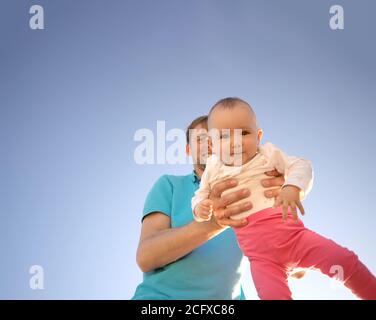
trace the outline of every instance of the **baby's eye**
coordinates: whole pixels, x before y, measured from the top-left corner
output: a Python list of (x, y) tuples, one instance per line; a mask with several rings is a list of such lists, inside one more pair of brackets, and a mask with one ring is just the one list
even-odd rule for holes
[(248, 131), (242, 131), (242, 135), (247, 135), (251, 133)]

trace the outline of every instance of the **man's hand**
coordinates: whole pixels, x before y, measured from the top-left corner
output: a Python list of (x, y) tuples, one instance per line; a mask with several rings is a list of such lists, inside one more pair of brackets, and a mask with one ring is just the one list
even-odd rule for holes
[[(226, 190), (237, 186), (238, 182), (236, 179), (228, 179), (214, 185), (209, 197), (213, 202), (213, 212), (214, 214), (212, 218), (218, 225), (224, 228), (228, 226), (235, 227), (241, 227), (247, 225), (247, 219), (239, 220), (233, 220), (229, 217), (244, 212), (252, 208), (252, 204), (250, 201), (237, 205), (232, 206), (230, 209), (226, 207), (230, 205), (250, 196), (251, 192), (249, 189), (245, 188), (232, 193), (227, 194), (222, 197), (222, 193)], [(264, 173), (272, 178), (261, 180), (262, 185), (266, 188), (265, 195), (268, 198), (275, 198), (280, 194), (281, 188), (285, 181), (284, 176), (275, 170)]]
[(212, 220), (214, 220), (220, 227), (224, 228), (229, 226), (234, 227), (242, 227), (246, 225), (247, 221), (246, 219), (240, 220), (233, 220), (228, 217), (234, 215), (239, 214), (252, 208), (252, 204), (250, 201), (237, 205), (232, 206), (230, 209), (226, 207), (245, 198), (249, 197), (250, 193), (249, 189), (245, 188), (222, 196), (222, 193), (226, 190), (235, 187), (239, 182), (235, 179), (229, 179), (224, 181), (219, 182), (214, 185), (208, 198), (212, 201), (213, 209), (213, 215)]
[(281, 188), (285, 182), (284, 175), (279, 173), (277, 170), (272, 170), (274, 171), (269, 171), (264, 173), (272, 178), (263, 179), (261, 182), (263, 186), (268, 189), (264, 192), (266, 198), (276, 198), (280, 194)]

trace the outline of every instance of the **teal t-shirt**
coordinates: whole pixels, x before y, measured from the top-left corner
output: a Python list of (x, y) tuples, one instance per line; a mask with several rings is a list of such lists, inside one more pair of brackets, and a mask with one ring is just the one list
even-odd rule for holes
[[(242, 253), (239, 248), (233, 229), (229, 228), (180, 259), (161, 268), (156, 269), (143, 275), (143, 282), (138, 286), (132, 299), (155, 299), (159, 300), (166, 299), (220, 299), (224, 300), (245, 299), (240, 284)], [(199, 180), (195, 174), (191, 174), (183, 176), (164, 175), (157, 180), (146, 198), (143, 213), (143, 217), (153, 212), (162, 212), (171, 218), (171, 228), (181, 227), (193, 221), (191, 206), (191, 199), (199, 186)]]

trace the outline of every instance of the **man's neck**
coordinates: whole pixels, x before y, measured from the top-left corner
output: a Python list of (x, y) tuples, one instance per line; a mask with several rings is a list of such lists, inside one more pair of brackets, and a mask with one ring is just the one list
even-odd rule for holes
[(205, 167), (203, 166), (198, 165), (194, 165), (194, 170), (197, 176), (197, 177), (201, 179), (201, 177), (205, 169)]

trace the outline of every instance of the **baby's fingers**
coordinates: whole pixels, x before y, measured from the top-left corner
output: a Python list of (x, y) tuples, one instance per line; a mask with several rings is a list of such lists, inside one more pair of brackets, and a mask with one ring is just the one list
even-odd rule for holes
[(298, 220), (298, 218), (296, 204), (294, 203), (292, 203), (290, 204), (291, 212), (296, 223)]
[(202, 212), (200, 216), (201, 216), (201, 220), (202, 219), (205, 221), (209, 221), (211, 218), (212, 214), (210, 212), (204, 211), (206, 212)]
[(210, 199), (206, 199), (202, 201), (201, 204), (202, 206), (209, 207), (213, 205), (213, 201)]
[(288, 201), (286, 200), (283, 201), (282, 210), (282, 214), (283, 220), (285, 223), (287, 219), (288, 207)]
[(281, 199), (278, 197), (274, 199), (276, 200), (275, 201), (273, 207), (274, 208), (275, 208), (279, 207), (282, 203)]
[(299, 202), (298, 200), (297, 205), (302, 215), (305, 215), (305, 211), (303, 206), (302, 205), (300, 201)]
[(201, 204), (201, 207), (203, 211), (205, 211), (209, 212), (212, 208), (212, 206), (210, 205), (205, 204)]

